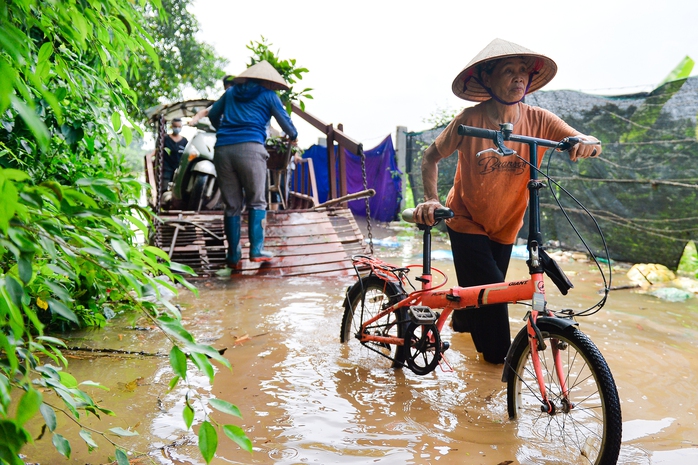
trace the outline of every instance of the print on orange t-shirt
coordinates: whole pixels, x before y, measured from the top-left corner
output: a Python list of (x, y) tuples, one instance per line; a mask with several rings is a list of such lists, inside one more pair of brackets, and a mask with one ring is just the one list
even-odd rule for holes
[[(447, 221), (448, 226), (456, 232), (487, 235), (493, 241), (504, 244), (513, 244), (522, 225), (528, 201), (529, 166), (515, 155), (504, 157), (491, 152), (476, 157), (477, 152), (494, 147), (494, 143), (489, 140), (457, 135), (458, 125), (464, 125), (497, 130), (501, 129), (486, 115), (484, 103), (467, 108), (456, 117), (435, 140), (435, 146), (443, 159), (458, 150), (458, 164), (453, 185), (448, 195), (446, 205), (454, 211), (455, 217)], [(520, 119), (514, 123), (513, 134), (556, 140), (580, 134), (550, 111), (520, 103)], [(530, 160), (529, 148), (526, 144), (506, 142), (507, 147), (513, 149), (526, 161)], [(545, 148), (540, 148), (538, 159), (538, 167), (542, 161)]]

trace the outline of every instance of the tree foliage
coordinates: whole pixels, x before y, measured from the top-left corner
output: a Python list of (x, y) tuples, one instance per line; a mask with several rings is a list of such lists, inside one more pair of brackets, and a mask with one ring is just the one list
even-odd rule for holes
[(304, 99), (314, 99), (309, 93), (312, 89), (307, 87), (299, 91), (293, 87), (302, 79), (304, 74), (308, 72), (307, 68), (301, 67), (296, 64), (296, 59), (281, 59), (279, 55), (280, 51), (275, 52), (270, 48), (273, 44), (269, 43), (266, 38), (262, 36), (260, 41), (252, 41), (246, 46), (252, 53), (248, 67), (253, 65), (261, 61), (267, 61), (274, 67), (289, 85), (289, 90), (280, 91), (279, 95), (289, 114), (291, 113), (291, 102), (297, 102), (302, 110), (305, 110), (305, 104)]
[[(124, 78), (141, 65), (140, 58), (148, 55), (151, 67), (158, 69), (158, 60), (141, 12), (159, 9), (158, 1), (135, 0), (136, 6), (116, 0), (14, 0), (0, 4), (0, 274), (0, 463), (21, 464), (18, 453), (32, 438), (24, 425), (32, 418), (41, 415), (57, 451), (70, 458), (70, 441), (58, 432), (57, 415), (65, 415), (78, 424), (85, 415), (113, 415), (109, 409), (92, 399), (67, 370), (67, 361), (60, 350), (65, 344), (47, 331), (53, 327), (100, 326), (121, 309), (134, 307), (161, 329), (173, 344), (171, 362), (176, 373), (169, 386), (187, 379), (186, 363), (190, 361), (213, 380), (212, 359), (229, 368), (229, 362), (210, 346), (199, 344), (182, 325), (179, 310), (166, 301), (149, 302), (142, 297), (164, 287), (175, 291), (174, 281), (196, 291), (179, 273), (192, 273), (189, 269), (170, 261), (166, 253), (137, 239), (150, 233), (150, 214), (136, 204), (144, 185), (130, 176), (120, 151), (130, 143), (138, 128), (128, 116), (128, 109), (138, 104), (138, 96)], [(199, 445), (208, 462), (215, 452), (217, 436), (212, 419), (206, 417), (206, 440)], [(93, 437), (99, 435), (116, 444), (100, 431), (83, 428), (79, 437), (91, 448), (96, 446)], [(235, 441), (248, 451), (252, 447), (235, 425), (224, 425), (224, 433), (236, 432)], [(121, 437), (136, 434), (116, 427), (109, 432)], [(123, 449), (115, 449), (118, 463), (128, 463)]]
[(188, 86), (200, 92), (204, 92), (215, 85), (225, 74), (223, 69), (227, 63), (225, 59), (217, 55), (213, 47), (196, 39), (199, 29), (198, 20), (188, 11), (190, 0), (162, 0), (162, 8), (157, 9), (145, 7), (145, 30), (150, 34), (159, 66), (153, 66), (155, 62), (151, 56), (146, 53), (140, 53), (140, 59), (143, 65), (132, 70), (127, 77), (128, 84), (139, 96), (138, 106), (141, 111), (164, 102), (172, 102), (182, 100), (183, 92)]

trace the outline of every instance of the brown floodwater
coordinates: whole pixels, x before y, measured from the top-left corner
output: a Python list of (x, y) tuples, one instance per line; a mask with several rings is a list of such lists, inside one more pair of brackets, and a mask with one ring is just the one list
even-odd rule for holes
[[(452, 344), (446, 355), (454, 371), (437, 370), (425, 376), (390, 368), (386, 360), (367, 353), (359, 359), (339, 343), (343, 294), (354, 278), (246, 278), (198, 282), (199, 298), (185, 292), (174, 300), (181, 306), (187, 327), (202, 341), (223, 350), (233, 369), (218, 367), (213, 386), (200, 372), (168, 393), (167, 386), (173, 375), (165, 355), (170, 346), (145, 320), (119, 320), (109, 329), (67, 335), (70, 346), (132, 350), (146, 355), (71, 351), (69, 371), (80, 380), (102, 381), (109, 391), (85, 388), (99, 402), (117, 413), (117, 417), (83, 418), (87, 425), (103, 432), (117, 426), (137, 432), (138, 436), (114, 440), (150, 458), (137, 463), (178, 464), (202, 464), (194, 432), (185, 430), (181, 412), (186, 392), (200, 405), (213, 396), (237, 404), (243, 419), (212, 412), (211, 417), (222, 424), (234, 423), (242, 427), (255, 446), (252, 454), (243, 451), (220, 432), (215, 464), (452, 464), (565, 463), (536, 458), (507, 416), (505, 387), (501, 381), (501, 368), (480, 360), (469, 335), (444, 330), (441, 337)], [(580, 319), (580, 329), (590, 336), (606, 358), (618, 386), (623, 416), (622, 464), (698, 464), (698, 300), (695, 296), (683, 302), (667, 302), (633, 289), (613, 290), (605, 307), (595, 315)], [(48, 433), (24, 450), (26, 462), (43, 464), (76, 463), (104, 464), (113, 459), (113, 447), (104, 439), (92, 433), (100, 447), (90, 453), (78, 435), (78, 428), (59, 414), (61, 433), (70, 438), (73, 449), (70, 461), (55, 453)], [(561, 264), (576, 286), (566, 298), (550, 292), (551, 306), (584, 309), (597, 301), (602, 284), (598, 271), (587, 263), (570, 262)], [(399, 248), (379, 249), (378, 255), (395, 264), (419, 263), (416, 241), (406, 241)], [(522, 326), (526, 307), (510, 306), (512, 337)], [(513, 258), (508, 279), (526, 278), (525, 261)], [(446, 273), (451, 284), (456, 284), (452, 262), (437, 259), (433, 265)], [(624, 267), (616, 267), (613, 286), (628, 285)], [(40, 422), (29, 426), (35, 438), (39, 437)], [(204, 419), (199, 408), (193, 430)], [(62, 402), (45, 394), (53, 406)], [(446, 246), (435, 243), (435, 250)]]

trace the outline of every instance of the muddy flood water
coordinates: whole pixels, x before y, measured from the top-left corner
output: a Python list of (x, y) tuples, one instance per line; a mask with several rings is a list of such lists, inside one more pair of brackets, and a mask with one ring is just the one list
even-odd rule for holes
[[(193, 431), (185, 431), (181, 411), (186, 390), (198, 400), (215, 397), (237, 404), (244, 419), (211, 412), (215, 421), (240, 425), (254, 444), (253, 455), (243, 451), (220, 432), (215, 464), (451, 464), (565, 463), (533, 456), (506, 414), (506, 389), (501, 380), (501, 367), (481, 361), (468, 334), (453, 333), (446, 327), (441, 337), (452, 344), (446, 355), (454, 371), (437, 370), (425, 376), (391, 369), (385, 360), (366, 352), (363, 358), (353, 357), (339, 341), (343, 295), (355, 278), (246, 278), (196, 282), (201, 291), (198, 298), (184, 291), (177, 299), (189, 328), (202, 341), (225, 351), (224, 356), (232, 363), (232, 372), (219, 366), (213, 386), (201, 372), (169, 393), (166, 388), (173, 375), (166, 356), (71, 351), (69, 371), (79, 380), (101, 380), (110, 391), (86, 388), (102, 405), (117, 412), (117, 417), (85, 418), (86, 424), (103, 432), (115, 426), (136, 431), (138, 436), (112, 439), (145, 455), (135, 463), (178, 464), (202, 464)], [(631, 289), (613, 290), (605, 307), (597, 314), (580, 320), (580, 329), (589, 335), (605, 356), (618, 385), (623, 417), (623, 440), (620, 464), (698, 464), (698, 297), (672, 303)], [(170, 345), (144, 320), (121, 320), (108, 329), (67, 335), (69, 346), (128, 350), (152, 354), (167, 354)], [(59, 413), (59, 426), (72, 443), (73, 452), (69, 461), (55, 452), (48, 433), (24, 450), (25, 462), (49, 465), (64, 463), (103, 464), (113, 460), (113, 446), (93, 433), (100, 447), (89, 454), (76, 426)], [(550, 304), (557, 308), (586, 308), (598, 300), (601, 281), (597, 270), (585, 262), (560, 263), (576, 286), (566, 298), (549, 291)], [(403, 241), (398, 248), (377, 248), (378, 255), (394, 264), (420, 263), (418, 241)], [(522, 326), (526, 307), (510, 306), (512, 337)], [(513, 258), (508, 279), (526, 278), (525, 261)], [(455, 275), (451, 260), (435, 260), (434, 267), (443, 270), (455, 286)], [(613, 286), (628, 284), (623, 267), (616, 268)], [(40, 423), (31, 426), (33, 437), (39, 437)], [(435, 241), (434, 249), (447, 249), (447, 245)], [(200, 412), (194, 422), (194, 432), (201, 420)]]

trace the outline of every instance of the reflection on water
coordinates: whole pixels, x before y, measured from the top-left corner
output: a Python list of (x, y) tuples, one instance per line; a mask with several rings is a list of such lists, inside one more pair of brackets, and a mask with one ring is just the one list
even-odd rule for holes
[[(185, 431), (181, 417), (182, 396), (188, 389), (198, 400), (213, 396), (235, 403), (244, 415), (242, 420), (210, 412), (216, 422), (240, 424), (254, 443), (254, 454), (248, 455), (221, 434), (216, 464), (375, 463), (379, 464), (474, 463), (535, 463), (536, 459), (507, 417), (505, 387), (501, 382), (501, 368), (481, 361), (468, 334), (453, 334), (447, 327), (441, 338), (452, 343), (447, 355), (453, 372), (436, 371), (422, 378), (407, 371), (390, 370), (388, 361), (366, 351), (364, 359), (352, 355), (339, 342), (343, 295), (352, 278), (247, 278), (203, 283), (200, 298), (184, 295), (178, 299), (191, 330), (217, 348), (227, 348), (225, 355), (233, 366), (232, 372), (220, 367), (212, 387), (204, 376), (194, 377), (191, 383), (167, 394), (164, 390), (172, 375), (165, 359), (111, 360), (71, 360), (71, 371), (81, 379), (96, 378), (92, 368), (97, 365), (113, 373), (114, 383), (143, 375), (149, 385), (138, 387), (137, 395), (112, 390), (103, 403), (118, 412), (127, 407), (127, 413), (113, 422), (116, 426), (134, 426), (141, 435), (133, 444), (141, 450), (148, 450), (157, 464), (202, 463), (197, 454), (195, 434)], [(602, 312), (582, 320), (580, 328), (594, 340), (609, 363), (619, 388), (625, 428), (621, 464), (692, 464), (698, 461), (695, 408), (698, 403), (698, 347), (697, 298), (681, 303), (664, 302), (650, 296), (626, 290), (614, 291)], [(600, 278), (585, 263), (564, 264), (576, 287), (564, 298), (551, 291), (551, 305), (575, 308), (589, 307), (599, 298)], [(512, 335), (523, 325), (524, 307), (511, 307)], [(509, 278), (526, 277), (525, 263), (514, 260)], [(74, 455), (84, 462), (97, 463), (96, 454), (86, 455), (76, 448)], [(456, 283), (451, 262), (435, 263)], [(618, 273), (613, 285), (622, 285), (622, 273)], [(41, 463), (57, 463), (43, 454)]]

